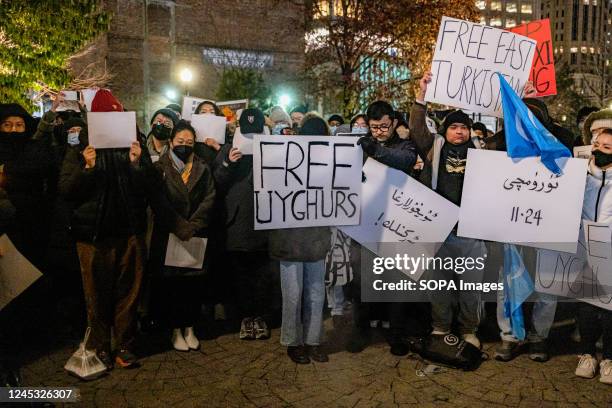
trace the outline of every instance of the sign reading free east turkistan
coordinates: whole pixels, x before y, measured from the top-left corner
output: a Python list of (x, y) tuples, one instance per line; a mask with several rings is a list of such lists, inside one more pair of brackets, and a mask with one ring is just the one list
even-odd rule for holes
[(348, 225), (358, 224), (360, 219), (361, 177), (363, 154), (356, 137), (304, 136), (277, 136), (255, 135), (253, 146), (253, 170), (255, 230), (321, 226)]
[(438, 103), (502, 118), (502, 111), (499, 80), (496, 73), (500, 73), (520, 96), (529, 78), (537, 42), (527, 37), (507, 31), (453, 18), (443, 17), (440, 26), (431, 69), (433, 76), (425, 97), (426, 101)]
[(541, 162), (539, 157), (529, 157), (514, 161), (504, 152), (469, 149), (459, 216), (458, 236), (526, 245), (572, 253), (576, 254), (587, 169), (587, 161), (582, 159), (564, 158), (556, 160), (562, 170), (562, 175), (557, 175), (548, 170)]

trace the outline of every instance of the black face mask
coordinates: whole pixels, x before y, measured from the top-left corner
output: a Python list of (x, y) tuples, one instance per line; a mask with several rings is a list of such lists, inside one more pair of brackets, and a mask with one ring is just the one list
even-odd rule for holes
[(155, 125), (154, 125), (151, 131), (155, 137), (159, 140), (165, 141), (165, 140), (169, 139), (171, 135), (172, 129), (161, 124), (157, 124)]
[(173, 149), (174, 154), (182, 161), (186, 164), (190, 156), (193, 152), (193, 146), (183, 145), (178, 145), (173, 148)]
[(596, 166), (602, 168), (610, 164), (612, 164), (612, 154), (608, 153), (605, 153), (599, 150), (594, 150), (593, 149), (592, 154), (594, 158), (594, 162)]

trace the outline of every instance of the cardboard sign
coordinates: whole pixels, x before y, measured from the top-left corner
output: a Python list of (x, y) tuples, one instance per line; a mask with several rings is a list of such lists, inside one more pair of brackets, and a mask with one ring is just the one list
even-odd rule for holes
[[(243, 155), (253, 155), (253, 145), (254, 139), (257, 134), (249, 134), (243, 135), (240, 131), (240, 127), (237, 127), (234, 134), (232, 147), (239, 149)], [(270, 135), (269, 127), (264, 126), (264, 131), (263, 135)]]
[(215, 102), (211, 100), (188, 96), (184, 96), (183, 99), (181, 118), (187, 120), (191, 120), (191, 116), (194, 114), (195, 110), (200, 103), (206, 101)]
[(33, 283), (42, 276), (41, 272), (30, 263), (15, 247), (6, 234), (0, 236), (0, 250), (2, 254), (0, 257), (0, 311)]
[(515, 162), (503, 152), (469, 149), (467, 159), (458, 229), (459, 236), (511, 243), (576, 253), (586, 178), (586, 160), (566, 158), (557, 160), (564, 174), (558, 176), (548, 170), (540, 161), (540, 157), (528, 157)]
[(590, 159), (593, 145), (588, 145), (586, 146), (577, 146), (573, 148), (573, 153), (575, 158)]
[(89, 144), (96, 149), (111, 148), (130, 148), (131, 144), (136, 140), (137, 131), (136, 122), (136, 116), (135, 112), (87, 112), (87, 119)]
[(528, 81), (537, 41), (511, 32), (467, 21), (447, 17), (443, 17), (441, 22), (431, 69), (433, 78), (427, 89), (425, 100), (502, 118), (502, 112), (499, 80), (496, 73), (500, 73), (518, 94), (522, 95), (524, 84)]
[[(400, 171), (386, 166), (369, 157), (362, 169), (366, 179), (363, 184), (361, 204), (361, 221), (359, 225), (339, 228), (352, 238), (379, 256), (392, 257), (399, 253), (407, 253), (412, 257), (434, 256), (440, 246), (444, 242), (458, 220), (459, 207), (444, 198), (411, 177)], [(419, 278), (422, 270), (409, 276), (415, 280)]]
[(359, 224), (361, 186), (361, 171), (363, 156), (362, 149), (356, 144), (359, 138), (320, 136), (267, 136), (255, 135), (253, 149), (253, 169), (255, 230), (319, 226), (350, 225)]
[(203, 142), (207, 138), (211, 138), (215, 140), (220, 144), (225, 144), (226, 121), (224, 117), (211, 114), (194, 114), (191, 118), (191, 124), (196, 131), (196, 142)]
[(529, 80), (532, 81), (537, 92), (536, 96), (539, 97), (553, 95), (557, 95), (556, 83), (554, 59), (550, 23), (550, 19), (543, 19), (523, 24), (507, 30), (530, 38), (536, 41), (537, 43)]
[(228, 122), (232, 122), (238, 119), (238, 111), (248, 108), (248, 99), (243, 99), (241, 100), (225, 101), (217, 103), (217, 105)]

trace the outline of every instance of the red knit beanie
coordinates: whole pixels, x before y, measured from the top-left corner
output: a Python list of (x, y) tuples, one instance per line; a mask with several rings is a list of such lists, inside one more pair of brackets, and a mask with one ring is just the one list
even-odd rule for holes
[(92, 100), (91, 109), (92, 112), (123, 112), (123, 107), (121, 103), (115, 98), (109, 90), (105, 89), (99, 89)]

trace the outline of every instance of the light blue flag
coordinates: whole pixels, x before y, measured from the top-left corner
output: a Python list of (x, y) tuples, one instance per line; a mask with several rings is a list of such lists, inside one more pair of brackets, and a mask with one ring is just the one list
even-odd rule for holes
[(513, 335), (519, 340), (525, 340), (525, 331), (523, 315), (521, 305), (531, 294), (534, 290), (534, 284), (523, 262), (523, 260), (515, 245), (509, 244), (504, 244), (504, 265), (503, 269), (504, 291), (504, 316), (510, 319)]
[(555, 160), (562, 157), (572, 157), (571, 152), (545, 128), (501, 75), (497, 73), (500, 82), (503, 112), (504, 116), (504, 127), (508, 156), (515, 158), (541, 156), (542, 163), (552, 172), (559, 175), (561, 171)]

